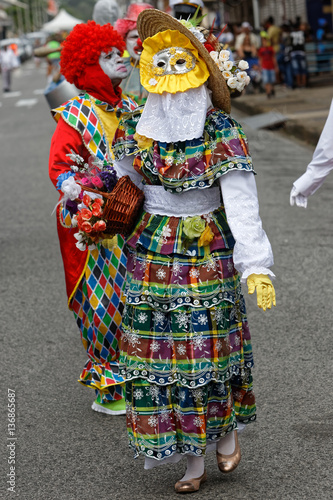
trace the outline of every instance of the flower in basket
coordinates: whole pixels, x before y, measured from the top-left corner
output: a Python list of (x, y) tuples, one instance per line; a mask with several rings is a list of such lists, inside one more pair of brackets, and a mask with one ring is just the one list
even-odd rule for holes
[(59, 175), (57, 182), (57, 187), (65, 194), (61, 200), (63, 205), (72, 215), (72, 227), (76, 227), (80, 230), (75, 236), (78, 241), (76, 246), (84, 251), (87, 246), (90, 249), (95, 248), (95, 244), (109, 236), (104, 234), (108, 222), (103, 218), (103, 211), (106, 204), (106, 198), (101, 194), (112, 192), (117, 183), (118, 179), (115, 169), (109, 163), (100, 160), (94, 156), (90, 156), (87, 162), (79, 155), (72, 151), (67, 155), (73, 163), (70, 167), (70, 171)]
[(119, 179), (115, 170), (111, 164), (92, 156), (85, 162), (82, 157), (72, 151), (68, 156), (75, 163), (71, 167), (72, 175), (67, 173), (62, 178), (58, 177), (58, 182), (65, 186), (69, 185), (70, 196), (74, 197), (77, 209), (72, 218), (71, 228), (77, 227), (79, 231), (76, 235), (77, 247), (82, 250), (95, 248), (96, 244), (111, 238), (116, 234), (124, 234), (128, 232), (133, 224), (138, 212), (141, 208), (144, 197), (143, 193), (131, 180), (129, 176), (124, 176)]
[(103, 210), (104, 200), (101, 198), (93, 198), (87, 194), (84, 194), (82, 201), (82, 207), (73, 218), (73, 226), (78, 227), (79, 231), (80, 232), (73, 236), (79, 241), (75, 245), (81, 250), (85, 250), (87, 245), (89, 249), (95, 248), (96, 243), (105, 238), (104, 232), (106, 229), (106, 222), (103, 218)]

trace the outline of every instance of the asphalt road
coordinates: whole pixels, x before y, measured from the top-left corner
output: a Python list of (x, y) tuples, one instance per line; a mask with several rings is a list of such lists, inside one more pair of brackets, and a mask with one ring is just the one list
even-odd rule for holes
[[(45, 68), (35, 69), (32, 62), (27, 62), (15, 76), (12, 95), (0, 96), (0, 119), (1, 287), (1, 337), (1, 483), (0, 498), (19, 498), (23, 500), (128, 500), (179, 499), (172, 486), (183, 475), (184, 463), (144, 472), (142, 459), (134, 460), (127, 444), (124, 416), (109, 417), (92, 411), (93, 392), (76, 382), (86, 358), (72, 314), (67, 309), (64, 279), (54, 217), (51, 213), (57, 201), (57, 195), (48, 178), (48, 149), (55, 126), (41, 90), (45, 87)], [(274, 132), (257, 132), (246, 128), (254, 159), (263, 225), (271, 241), (275, 257), (277, 305), (274, 310), (264, 313), (257, 308), (255, 298), (247, 295), (248, 315), (252, 333), (256, 367), (254, 372), (258, 411), (257, 423), (249, 427), (240, 439), (243, 457), (238, 469), (226, 477), (220, 474), (212, 454), (207, 457), (208, 480), (195, 498), (230, 500), (292, 500), (332, 498), (332, 435), (333, 428), (332, 353), (332, 269), (333, 255), (332, 200), (333, 176), (327, 179), (323, 187), (310, 199), (307, 210), (289, 207), (289, 194), (293, 180), (303, 173), (312, 153), (311, 149)], [(7, 415), (8, 389), (15, 391), (16, 428), (10, 427)], [(8, 491), (10, 477), (15, 480), (15, 492)], [(7, 463), (14, 458), (15, 465)]]

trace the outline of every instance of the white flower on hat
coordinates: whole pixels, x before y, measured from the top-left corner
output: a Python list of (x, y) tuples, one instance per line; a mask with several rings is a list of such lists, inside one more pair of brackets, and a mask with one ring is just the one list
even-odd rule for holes
[(226, 61), (222, 64), (224, 64), (224, 69), (228, 71), (231, 71), (233, 67), (233, 62), (229, 60), (227, 61)]
[(220, 70), (222, 73), (225, 69), (224, 62), (220, 61), (217, 62), (219, 63), (217, 63)]
[(233, 76), (232, 72), (228, 71), (223, 71), (222, 74), (224, 78), (228, 80), (229, 78), (233, 77)]
[(228, 78), (227, 82), (228, 86), (232, 89), (234, 89), (238, 86), (237, 85), (238, 82), (236, 77), (232, 77)]
[(244, 81), (244, 83), (247, 76), (247, 73), (245, 71), (241, 71), (237, 73), (237, 80), (240, 81)]
[(219, 59), (219, 55), (217, 51), (212, 51), (211, 50), (210, 55), (214, 62), (218, 64)]
[(193, 27), (188, 30), (200, 41), (198, 42), (205, 43), (206, 40), (202, 32), (197, 29), (194, 27)]
[(247, 75), (245, 81), (245, 85), (248, 85), (250, 83), (251, 79), (249, 75)]
[(228, 50), (221, 50), (219, 54), (219, 59), (222, 61), (228, 61), (230, 57), (230, 54)]
[(250, 67), (249, 66), (248, 62), (244, 60), (240, 60), (238, 63), (238, 68), (241, 70), (246, 70)]
[(238, 81), (236, 86), (236, 90), (239, 90), (237, 91), (242, 92), (244, 90), (245, 86), (245, 82), (241, 81)]

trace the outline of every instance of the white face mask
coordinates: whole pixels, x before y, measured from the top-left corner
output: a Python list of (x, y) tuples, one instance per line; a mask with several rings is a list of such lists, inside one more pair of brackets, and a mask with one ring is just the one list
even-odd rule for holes
[(123, 59), (120, 55), (120, 51), (114, 47), (111, 52), (102, 52), (99, 58), (99, 63), (101, 68), (104, 72), (110, 79), (113, 83), (123, 79), (127, 77), (129, 73), (129, 69), (124, 65)]
[(136, 60), (139, 60), (141, 54), (142, 48), (137, 47), (137, 42), (139, 38), (138, 29), (134, 29), (129, 31), (126, 37), (126, 48), (132, 58)]
[(159, 74), (162, 76), (173, 74), (182, 74), (186, 73), (190, 71), (195, 67), (196, 63), (196, 59), (190, 51), (183, 48), (177, 47), (173, 47), (171, 48), (167, 48), (160, 51), (153, 56), (153, 63), (154, 67), (159, 68), (164, 72)]

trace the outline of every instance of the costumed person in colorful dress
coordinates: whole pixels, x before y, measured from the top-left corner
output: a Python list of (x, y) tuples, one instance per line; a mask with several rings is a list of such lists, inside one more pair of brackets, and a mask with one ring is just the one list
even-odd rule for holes
[(140, 104), (144, 103), (148, 94), (140, 82), (140, 72), (139, 63), (142, 50), (142, 46), (137, 29), (137, 18), (140, 12), (149, 8), (153, 8), (151, 4), (144, 3), (138, 4), (130, 4), (124, 18), (122, 19), (118, 19), (115, 25), (115, 29), (121, 34), (126, 43), (126, 49), (128, 53), (128, 57), (124, 58), (125, 63), (129, 70), (129, 76), (123, 80), (121, 86), (124, 92), (132, 97)]
[(314, 194), (322, 185), (330, 172), (333, 168), (333, 101), (332, 101), (328, 117), (314, 152), (313, 157), (304, 174), (294, 182), (290, 195), (290, 204), (305, 208), (307, 207), (307, 200), (309, 196)]
[(202, 11), (204, 4), (202, 0), (183, 1), (175, 0), (170, 0), (169, 5), (172, 10), (172, 15), (177, 19), (183, 19), (187, 20), (194, 17), (196, 15), (201, 18), (202, 14)]
[(129, 251), (121, 343), (120, 370), (126, 381), (127, 426), (130, 444), (136, 456), (144, 455), (146, 469), (165, 463), (176, 462), (186, 455), (187, 467), (185, 475), (174, 487), (180, 493), (197, 491), (206, 478), (204, 455), (211, 449), (216, 450), (217, 464), (223, 474), (236, 469), (241, 457), (237, 431), (256, 419), (256, 409), (252, 378), (253, 356), (241, 282), (247, 283), (249, 293), (257, 292), (257, 305), (265, 311), (275, 305), (275, 292), (271, 281), (273, 260), (271, 246), (260, 220), (254, 172), (246, 138), (241, 126), (230, 116), (230, 95), (227, 84), (234, 88), (247, 77), (246, 72), (235, 71), (233, 75), (222, 75), (229, 53), (220, 49), (212, 36), (186, 22), (178, 20), (157, 10), (146, 10), (138, 16), (138, 31), (143, 44), (141, 59), (141, 83), (150, 93), (141, 115), (137, 109), (121, 122), (114, 138), (115, 168), (126, 169), (133, 180), (138, 176), (144, 179), (145, 202), (135, 227), (126, 242)]
[[(92, 21), (85, 24), (78, 24), (66, 39), (61, 54), (61, 70), (66, 80), (85, 92), (65, 103), (53, 111), (57, 126), (51, 142), (49, 165), (49, 173), (51, 180), (60, 193), (60, 199), (69, 188), (74, 172), (70, 169), (77, 160), (88, 164), (95, 159), (102, 161), (111, 159), (110, 146), (122, 113), (135, 109), (136, 103), (122, 94), (119, 84), (129, 73), (120, 56), (126, 47), (122, 38), (109, 23), (101, 26)], [(71, 217), (77, 210), (77, 202), (68, 200), (65, 206), (57, 205), (57, 227), (64, 267), (69, 307), (73, 312), (81, 334), (82, 341), (88, 355), (88, 360), (78, 381), (96, 390), (96, 399), (92, 405), (93, 410), (114, 414), (124, 414), (123, 381), (118, 368), (120, 327), (123, 308), (122, 295), (126, 269), (126, 258), (122, 250), (125, 241), (118, 237), (118, 243), (112, 250), (100, 243), (95, 250), (84, 249), (75, 238)]]
[(98, 0), (95, 4), (93, 10), (93, 14), (92, 16), (94, 21), (98, 24), (102, 25), (110, 23), (114, 27), (116, 22), (121, 15), (118, 4), (116, 0)]

